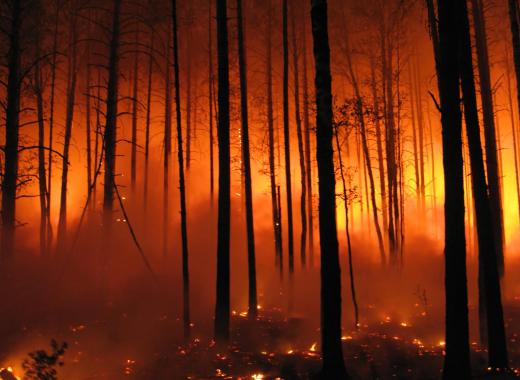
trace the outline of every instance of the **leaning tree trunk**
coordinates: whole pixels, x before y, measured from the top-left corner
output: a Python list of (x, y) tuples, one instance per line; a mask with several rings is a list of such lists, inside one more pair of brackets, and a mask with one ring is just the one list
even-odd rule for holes
[[(499, 274), (499, 264), (496, 245), (496, 232), (494, 228), (495, 219), (493, 213), (493, 199), (491, 190), (488, 196), (480, 136), (478, 113), (472, 61), (471, 41), (467, 8), (465, 0), (458, 0), (458, 22), (460, 26), (459, 34), (460, 44), (460, 72), (469, 149), (470, 155), (474, 201), (477, 225), (479, 257), (479, 316), (483, 317), (487, 330), (489, 367), (503, 369), (508, 367), (507, 347), (504, 324)], [(488, 179), (492, 180), (489, 174)]]
[(483, 118), (486, 156), (486, 163), (489, 191), (489, 198), (491, 206), (491, 214), (493, 221), (492, 226), (495, 238), (495, 246), (499, 273), (502, 278), (504, 272), (504, 234), (503, 221), (502, 198), (500, 184), (501, 183), (497, 145), (497, 134), (494, 116), (493, 93), (489, 63), (489, 56), (487, 44), (486, 30), (482, 0), (471, 0), (475, 35), (478, 68)]
[(185, 338), (190, 337), (190, 320), (189, 275), (187, 220), (186, 195), (185, 184), (182, 129), (181, 118), (180, 95), (179, 61), (178, 54), (178, 40), (177, 11), (176, 0), (172, 0), (173, 40), (174, 77), (176, 113), (176, 129), (177, 133), (179, 178), (181, 222), (182, 258), (183, 294), (183, 321)]
[(345, 220), (345, 231), (346, 235), (349, 269), (349, 274), (351, 297), (354, 309), (354, 324), (356, 331), (359, 327), (359, 309), (357, 299), (355, 283), (355, 278), (353, 262), (353, 258), (349, 220), (349, 201), (347, 185), (347, 181), (345, 177), (345, 173), (341, 147), (339, 139), (337, 126), (334, 132), (334, 136), (339, 164), (339, 169), (342, 186), (342, 197), (344, 202)]
[(104, 188), (103, 211), (104, 227), (109, 230), (112, 217), (114, 198), (115, 165), (116, 163), (116, 141), (117, 125), (118, 103), (118, 92), (120, 49), (120, 26), (121, 0), (114, 0), (114, 4), (109, 58), (108, 75), (107, 95), (106, 100), (106, 124), (104, 134), (105, 166), (104, 171)]
[(218, 120), (219, 172), (218, 215), (217, 267), (216, 301), (215, 316), (215, 338), (218, 343), (225, 343), (229, 342), (230, 306), (230, 179), (230, 127), (229, 82), (228, 32), (227, 21), (227, 0), (216, 0), (217, 26), (218, 66)]
[(9, 39), (9, 49), (7, 57), (8, 71), (5, 118), (6, 132), (4, 152), (4, 168), (2, 186), (2, 210), (1, 214), (2, 220), (1, 261), (5, 262), (9, 260), (13, 253), (14, 244), (16, 195), (18, 175), (19, 157), (18, 147), (19, 141), (19, 114), (20, 110), (21, 76), (21, 56), (20, 35), (22, 24), (22, 7), (21, 0), (14, 0), (12, 3), (11, 14), (11, 21)]
[(448, 380), (453, 379), (470, 380), (471, 376), (469, 339), (468, 305), (465, 238), (462, 138), (462, 116), (460, 108), (459, 88), (458, 55), (459, 51), (457, 37), (458, 18), (456, 14), (457, 6), (456, 2), (451, 0), (438, 0), (438, 27), (432, 0), (426, 0), (429, 11), (429, 20), (436, 59), (436, 67), (440, 99), (442, 129), (445, 205), (445, 284), (446, 306), (446, 342), (443, 373), (443, 379)]
[(330, 60), (330, 51), (328, 39), (328, 31), (327, 0), (312, 0), (311, 12), (316, 73), (315, 81), (317, 114), (316, 123), (318, 178), (319, 176), (319, 213), (321, 264), (321, 329), (323, 362), (322, 373), (323, 378), (340, 380), (349, 378), (345, 368), (341, 338), (341, 272), (339, 262), (336, 218), (335, 201), (335, 179), (332, 142), (333, 134), (333, 123)]
[(286, 191), (287, 208), (288, 240), (289, 273), (292, 274), (294, 271), (294, 251), (293, 228), (292, 201), (291, 167), (290, 142), (289, 117), (289, 69), (288, 46), (288, 7), (287, 0), (282, 0), (283, 37), (283, 119), (284, 141), (285, 169)]
[(370, 153), (368, 145), (363, 103), (356, 75), (354, 69), (351, 56), (348, 32), (345, 41), (346, 41), (347, 57), (347, 69), (354, 89), (354, 93), (356, 98), (355, 111), (359, 122), (362, 147), (370, 184), (370, 197), (375, 227), (378, 240), (378, 244), (381, 262), (382, 266), (386, 264), (386, 257), (383, 237), (380, 226), (378, 212), (375, 189), (375, 183), (372, 168)]
[(247, 94), (247, 77), (245, 43), (242, 8), (242, 0), (237, 0), (238, 43), (240, 86), (241, 110), (241, 122), (242, 126), (241, 133), (242, 157), (244, 169), (245, 191), (246, 213), (247, 244), (248, 250), (248, 300), (248, 316), (254, 319), (257, 315), (257, 296), (256, 273), (255, 242), (254, 235), (253, 212), (252, 187), (251, 172), (250, 151)]

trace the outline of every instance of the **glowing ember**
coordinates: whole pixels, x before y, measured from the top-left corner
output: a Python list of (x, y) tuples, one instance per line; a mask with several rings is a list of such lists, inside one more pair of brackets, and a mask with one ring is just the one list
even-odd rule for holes
[(253, 380), (261, 380), (265, 379), (264, 375), (259, 373), (260, 374), (253, 374), (252, 377)]

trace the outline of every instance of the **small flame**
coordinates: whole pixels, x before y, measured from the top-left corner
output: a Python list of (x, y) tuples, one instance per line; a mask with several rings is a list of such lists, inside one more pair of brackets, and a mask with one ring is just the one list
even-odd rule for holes
[(312, 344), (310, 348), (311, 353), (312, 352), (315, 352), (316, 350), (317, 344), (316, 342)]

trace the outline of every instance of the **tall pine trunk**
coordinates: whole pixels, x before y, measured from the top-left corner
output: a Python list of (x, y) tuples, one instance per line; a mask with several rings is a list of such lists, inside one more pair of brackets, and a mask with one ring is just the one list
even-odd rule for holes
[[(486, 326), (482, 330), (487, 333), (489, 366), (493, 368), (508, 368), (508, 361), (499, 276), (499, 265), (496, 246), (497, 242), (496, 232), (494, 228), (495, 219), (493, 213), (493, 198), (491, 190), (488, 195), (481, 144), (475, 84), (472, 61), (471, 40), (470, 35), (466, 1), (458, 0), (457, 8), (458, 16), (460, 48), (459, 56), (460, 72), (469, 149), (472, 177), (472, 184), (477, 226), (479, 258), (479, 308), (481, 320), (481, 324)], [(491, 175), (487, 175), (491, 182)]]
[(483, 118), (486, 156), (486, 163), (489, 191), (489, 197), (491, 208), (491, 215), (493, 219), (493, 229), (495, 240), (495, 246), (498, 263), (499, 274), (502, 277), (504, 273), (504, 238), (503, 217), (501, 187), (501, 183), (497, 145), (497, 134), (494, 116), (493, 93), (489, 63), (489, 56), (487, 44), (486, 30), (482, 0), (471, 0), (474, 26), (481, 98)]
[(106, 104), (106, 123), (104, 133), (104, 149), (105, 153), (103, 211), (104, 228), (109, 231), (111, 223), (114, 199), (115, 168), (116, 160), (116, 143), (118, 108), (118, 93), (120, 50), (120, 28), (121, 0), (114, 0), (113, 7), (113, 15), (109, 53), (108, 78)]
[(241, 122), (242, 128), (241, 132), (242, 158), (244, 169), (245, 191), (246, 213), (247, 246), (248, 252), (248, 316), (254, 319), (257, 315), (257, 296), (256, 273), (255, 243), (253, 217), (253, 208), (250, 151), (248, 112), (248, 96), (246, 58), (242, 6), (242, 0), (237, 0), (238, 44), (238, 51), (240, 78), (240, 93), (241, 115)]
[(300, 255), (302, 266), (306, 267), (306, 242), (307, 238), (306, 191), (306, 173), (304, 149), (303, 143), (302, 124), (300, 110), (300, 98), (298, 56), (298, 47), (297, 45), (295, 15), (296, 11), (295, 2), (293, 2), (292, 14), (291, 19), (292, 24), (293, 50), (293, 59), (294, 91), (295, 113), (295, 119), (297, 130), (297, 134), (299, 158), (300, 169), (301, 189), (300, 206), (301, 222)]
[[(73, 122), (75, 107), (75, 102), (77, 78), (77, 37), (76, 17), (71, 15), (69, 31), (69, 42), (70, 50), (68, 56), (68, 71), (66, 97), (66, 112), (63, 153), (62, 158), (62, 167), (61, 184), (59, 216), (57, 240), (57, 245), (59, 252), (65, 247), (67, 236), (67, 203), (69, 159), (70, 142), (72, 134)], [(71, 12), (75, 12), (75, 9), (71, 9)]]
[(289, 77), (288, 36), (288, 0), (282, 0), (282, 13), (283, 33), (282, 37), (283, 43), (283, 120), (284, 142), (285, 170), (286, 192), (287, 209), (288, 239), (288, 248), (289, 270), (290, 275), (294, 272), (294, 247), (293, 230), (292, 195), (291, 170), (290, 134), (289, 123)]
[(440, 99), (442, 131), (445, 203), (444, 207), (445, 217), (445, 285), (446, 307), (446, 342), (443, 373), (443, 379), (447, 380), (456, 379), (467, 380), (471, 379), (469, 339), (468, 305), (465, 236), (462, 137), (462, 116), (460, 108), (458, 58), (459, 50), (457, 36), (458, 27), (457, 4), (451, 0), (438, 0), (438, 24), (432, 0), (426, 0), (428, 6), (429, 22), (433, 42)]
[(315, 83), (317, 115), (316, 120), (317, 156), (319, 184), (319, 216), (321, 260), (321, 329), (323, 362), (322, 373), (323, 378), (340, 380), (349, 378), (345, 368), (341, 338), (341, 273), (339, 261), (335, 203), (335, 178), (332, 143), (333, 133), (333, 122), (330, 61), (330, 52), (328, 36), (327, 0), (312, 0), (311, 12), (316, 73)]
[(267, 42), (266, 67), (267, 76), (266, 80), (267, 86), (267, 113), (268, 135), (269, 165), (269, 171), (272, 209), (273, 225), (275, 248), (275, 261), (282, 276), (283, 272), (283, 260), (281, 216), (279, 201), (279, 195), (277, 191), (278, 186), (276, 182), (275, 149), (273, 98), (272, 67), (272, 7), (271, 0), (268, 1)]
[(229, 329), (230, 321), (230, 194), (230, 127), (229, 82), (229, 63), (227, 15), (227, 0), (217, 0), (216, 4), (217, 24), (218, 70), (218, 124), (219, 170), (218, 217), (217, 266), (216, 302), (215, 313), (215, 338), (218, 343), (228, 343), (230, 335)]
[(177, 143), (178, 145), (177, 154), (178, 158), (179, 178), (180, 201), (181, 219), (182, 260), (183, 296), (183, 322), (185, 339), (190, 336), (190, 307), (189, 274), (188, 236), (187, 229), (187, 218), (186, 195), (184, 169), (183, 144), (181, 118), (180, 95), (179, 61), (178, 52), (178, 40), (177, 11), (176, 0), (172, 0), (173, 37), (174, 80), (175, 92), (176, 118)]

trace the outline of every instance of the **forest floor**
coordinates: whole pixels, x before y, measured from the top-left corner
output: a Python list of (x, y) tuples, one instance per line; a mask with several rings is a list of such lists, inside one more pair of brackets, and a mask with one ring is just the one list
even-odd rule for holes
[[(61, 331), (47, 331), (25, 328), (12, 337), (12, 347), (16, 346), (15, 342), (27, 341), (42, 342), (52, 337), (69, 342), (69, 347), (64, 357), (65, 365), (58, 370), (58, 378), (67, 380), (124, 379), (308, 379), (314, 378), (320, 367), (319, 331), (309, 334), (304, 320), (297, 318), (285, 319), (280, 309), (260, 310), (258, 320), (250, 321), (244, 313), (233, 312), (232, 325), (232, 342), (228, 350), (219, 350), (211, 339), (192, 338), (188, 344), (178, 344), (179, 339), (171, 332), (182, 330), (179, 319), (171, 320), (165, 315), (158, 315), (154, 321), (134, 317), (129, 313), (113, 314), (105, 320), (78, 321)], [(353, 380), (385, 379), (420, 380), (439, 379), (442, 366), (444, 343), (424, 332), (439, 328), (431, 325), (435, 321), (418, 306), (416, 315), (405, 323), (388, 315), (379, 321), (369, 324), (361, 324), (359, 329), (345, 334), (342, 338), (347, 367)], [(520, 367), (520, 325), (511, 323), (520, 320), (520, 300), (508, 305), (506, 310), (508, 325), (510, 359), (513, 367)], [(494, 376), (486, 370), (486, 354), (476, 342), (472, 342), (472, 362), (476, 379), (490, 379), (505, 378)], [(12, 359), (9, 365), (19, 372), (22, 356), (14, 357), (3, 351), (0, 357), (2, 363)], [(309, 340), (308, 336), (315, 336), (316, 341)], [(515, 377), (513, 372), (506, 378)], [(152, 336), (162, 339), (148, 339)], [(45, 345), (34, 348), (42, 349)]]

